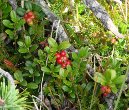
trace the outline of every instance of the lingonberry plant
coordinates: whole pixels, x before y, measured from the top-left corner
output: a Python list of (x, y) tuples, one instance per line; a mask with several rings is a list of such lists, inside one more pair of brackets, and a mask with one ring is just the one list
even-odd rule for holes
[(115, 70), (111, 69), (108, 69), (104, 72), (106, 73), (101, 74), (103, 73), (96, 73), (94, 78), (95, 80), (96, 81), (102, 85), (101, 89), (103, 93), (106, 93), (105, 97), (106, 96), (112, 91), (113, 93), (117, 93), (119, 88), (119, 86), (120, 88), (125, 77), (125, 75), (118, 75)]
[[(34, 107), (33, 108), (39, 110), (45, 109), (50, 110), (66, 110), (64, 109), (73, 110), (101, 110), (112, 109), (127, 110), (128, 106), (128, 99), (129, 93), (128, 86), (129, 82), (127, 65), (129, 60), (129, 37), (128, 31), (129, 27), (128, 20), (127, 0), (123, 1), (115, 0), (110, 1), (108, 0), (91, 0), (83, 2), (78, 0), (72, 0), (68, 1), (64, 0), (43, 0), (45, 1), (37, 0), (16, 0), (13, 4), (11, 0), (0, 0), (0, 67), (8, 71), (13, 78), (17, 88), (10, 89), (10, 84), (9, 87), (7, 81), (0, 80), (2, 82), (0, 86), (2, 87), (0, 97), (0, 108), (4, 109), (15, 110), (15, 109), (19, 110), (23, 108), (30, 109), (30, 106), (26, 106), (26, 97), (22, 96), (24, 98), (19, 98), (18, 91), (21, 93), (25, 91), (29, 96), (28, 102), (34, 102), (28, 104)], [(18, 108), (12, 108), (13, 103)], [(123, 36), (123, 38), (119, 38), (118, 36)], [(104, 21), (106, 17), (108, 20)], [(0, 72), (3, 76), (3, 72)], [(109, 32), (106, 28), (110, 30)], [(101, 12), (105, 13), (100, 14)]]

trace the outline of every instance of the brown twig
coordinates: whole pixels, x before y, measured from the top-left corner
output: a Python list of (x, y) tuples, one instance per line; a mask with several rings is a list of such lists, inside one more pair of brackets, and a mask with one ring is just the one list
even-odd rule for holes
[(8, 0), (10, 4), (13, 8), (15, 11), (17, 7), (17, 4), (16, 0)]

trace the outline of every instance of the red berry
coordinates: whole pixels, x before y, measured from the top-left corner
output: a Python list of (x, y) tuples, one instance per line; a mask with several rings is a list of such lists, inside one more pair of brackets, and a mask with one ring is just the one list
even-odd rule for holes
[(32, 21), (32, 19), (31, 18), (27, 18), (26, 21), (28, 23)]
[(67, 65), (71, 65), (71, 61), (69, 60), (67, 60), (66, 63)]
[(58, 53), (55, 54), (56, 58), (60, 58), (61, 57), (60, 53), (56, 52)]
[(33, 25), (33, 20), (29, 18), (25, 21), (29, 24), (27, 25)]
[(34, 24), (33, 23), (33, 21), (32, 21), (35, 17), (33, 12), (31, 11), (30, 11), (24, 15), (24, 18), (26, 22), (30, 25)]
[(61, 61), (66, 62), (68, 58), (65, 56), (64, 56), (60, 58), (63, 60)]
[(68, 65), (66, 63), (62, 63), (61, 66), (63, 68), (64, 68)]
[(105, 90), (106, 92), (107, 86), (101, 86), (101, 90), (104, 94)]
[(29, 24), (27, 25), (31, 25), (29, 26), (33, 25), (33, 21), (31, 21), (27, 23)]
[(57, 58), (56, 61), (58, 64), (62, 64), (62, 59), (61, 58)]
[(111, 91), (111, 90), (108, 86), (105, 92), (109, 94)]
[(103, 95), (105, 98), (108, 94), (107, 93), (103, 93)]
[(62, 56), (66, 56), (66, 52), (64, 50), (60, 52), (61, 57)]
[(35, 17), (33, 12), (31, 11), (30, 10), (27, 14), (29, 18), (34, 19)]

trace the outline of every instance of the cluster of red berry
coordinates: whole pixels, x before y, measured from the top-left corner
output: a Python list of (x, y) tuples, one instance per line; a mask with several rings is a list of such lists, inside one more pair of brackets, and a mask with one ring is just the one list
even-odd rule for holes
[(61, 65), (62, 68), (64, 68), (68, 66), (69, 65), (71, 65), (71, 62), (66, 55), (66, 53), (63, 49), (61, 52), (57, 52), (55, 56), (56, 56), (56, 62)]
[(101, 86), (101, 90), (103, 94), (104, 98), (105, 97), (110, 93), (111, 93), (111, 90), (109, 86)]
[(30, 11), (26, 13), (25, 12), (24, 19), (29, 25), (32, 25), (33, 24), (33, 20), (35, 17), (34, 13), (31, 11)]

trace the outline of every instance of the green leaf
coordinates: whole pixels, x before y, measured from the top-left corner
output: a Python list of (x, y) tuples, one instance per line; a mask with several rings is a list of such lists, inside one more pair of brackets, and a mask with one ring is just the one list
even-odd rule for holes
[(40, 76), (40, 73), (38, 71), (34, 71), (34, 76)]
[(59, 46), (59, 50), (64, 50), (70, 47), (71, 45), (68, 41), (64, 41), (60, 43)]
[(35, 83), (32, 82), (27, 84), (27, 88), (33, 89), (37, 89), (38, 87), (39, 86)]
[(51, 37), (49, 37), (48, 40), (49, 46), (54, 47), (56, 47), (57, 49), (58, 46), (55, 40)]
[(19, 83), (23, 86), (27, 86), (27, 82), (28, 81), (24, 80), (23, 81)]
[(85, 57), (87, 57), (89, 55), (88, 48), (89, 47), (83, 47), (79, 50), (78, 55), (80, 58)]
[(25, 65), (28, 66), (30, 66), (31, 68), (32, 64), (32, 61), (26, 61)]
[(33, 27), (29, 27), (29, 30), (28, 31), (30, 35), (36, 34), (35, 33), (35, 29)]
[(32, 55), (33, 54), (28, 54), (22, 57), (26, 58), (24, 59), (29, 59)]
[(21, 71), (17, 70), (14, 74), (15, 79), (21, 82), (23, 81), (23, 76)]
[(2, 3), (2, 6), (0, 8), (3, 10), (7, 8), (7, 3)]
[(18, 52), (19, 51), (21, 53), (28, 53), (28, 48), (24, 47), (23, 48), (19, 48)]
[(32, 45), (30, 48), (30, 52), (34, 52), (38, 47), (38, 45), (36, 44)]
[(50, 49), (47, 45), (44, 49), (47, 53), (50, 53)]
[(33, 4), (32, 5), (33, 10), (39, 13), (41, 10), (42, 12), (42, 9), (39, 5)]
[(113, 80), (116, 76), (116, 71), (112, 69), (107, 69), (104, 75), (107, 81), (109, 81)]
[(13, 23), (12, 23), (8, 20), (3, 20), (3, 24), (7, 27), (13, 29), (14, 28)]
[(118, 91), (117, 86), (116, 88), (115, 84), (111, 84), (113, 85), (110, 85), (112, 92), (116, 94)]
[(58, 47), (52, 47), (51, 49), (50, 47), (50, 52), (55, 53), (56, 53), (58, 49), (56, 48)]
[(69, 87), (71, 87), (72, 86), (72, 82), (67, 80), (63, 80), (63, 83)]
[(25, 1), (25, 8), (28, 10), (32, 10), (32, 5), (30, 1)]
[(116, 71), (114, 70), (110, 70), (111, 74), (111, 80), (115, 78), (116, 78)]
[(25, 24), (25, 20), (24, 19), (20, 19), (18, 23), (21, 27), (22, 26)]
[(67, 69), (68, 72), (72, 72), (72, 69), (70, 65), (69, 66), (68, 64)]
[(36, 11), (35, 13), (37, 18), (40, 20), (43, 20), (41, 19), (45, 17), (45, 13), (42, 11), (38, 12)]
[(21, 41), (18, 41), (17, 44), (21, 47), (25, 46), (23, 45), (25, 44)]
[(55, 67), (54, 68), (54, 72), (59, 72), (60, 70), (60, 66), (59, 65)]
[(42, 80), (42, 77), (35, 77), (35, 81), (33, 81), (37, 84), (40, 84)]
[(41, 67), (41, 70), (44, 72), (48, 72), (48, 73), (52, 71), (47, 67)]
[(2, 9), (2, 17), (3, 19), (7, 18), (9, 14), (12, 9), (12, 8), (8, 3), (7, 6), (3, 11)]
[(17, 30), (21, 29), (21, 27), (25, 24), (25, 20), (21, 19), (17, 22), (17, 23), (15, 27)]
[(32, 75), (34, 71), (34, 69), (30, 66), (26, 67), (23, 69), (30, 71), (28, 72)]
[(78, 57), (77, 53), (73, 52), (72, 55), (73, 60), (74, 59), (78, 59)]
[(25, 16), (24, 15), (26, 11), (26, 10), (20, 7), (19, 6), (16, 10), (17, 14), (21, 16)]
[(127, 24), (123, 23), (120, 23), (119, 29), (122, 34), (126, 34), (127, 30)]
[(63, 78), (67, 77), (67, 74), (65, 73), (63, 68), (60, 68), (59, 75)]
[(100, 73), (96, 72), (94, 78), (94, 80), (102, 85), (105, 85), (106, 81), (105, 77)]
[(122, 84), (125, 79), (125, 75), (121, 75), (121, 76), (116, 77), (113, 81), (114, 84)]
[(31, 38), (29, 36), (25, 36), (25, 43), (27, 47), (30, 47), (31, 43)]
[(18, 22), (16, 13), (13, 9), (10, 13), (11, 20), (14, 22), (17, 22), (17, 20)]
[(71, 92), (70, 95), (72, 98), (75, 98), (75, 93), (73, 92)]
[(66, 92), (69, 92), (70, 88), (69, 90), (68, 86), (64, 85), (63, 87), (62, 85), (62, 89)]
[(44, 58), (43, 52), (40, 48), (38, 51), (38, 55), (40, 59), (43, 58)]
[(86, 86), (86, 90), (89, 91), (91, 90), (93, 86), (93, 82), (89, 82)]
[(14, 32), (8, 29), (5, 31), (5, 32), (9, 35), (10, 39), (14, 39)]

